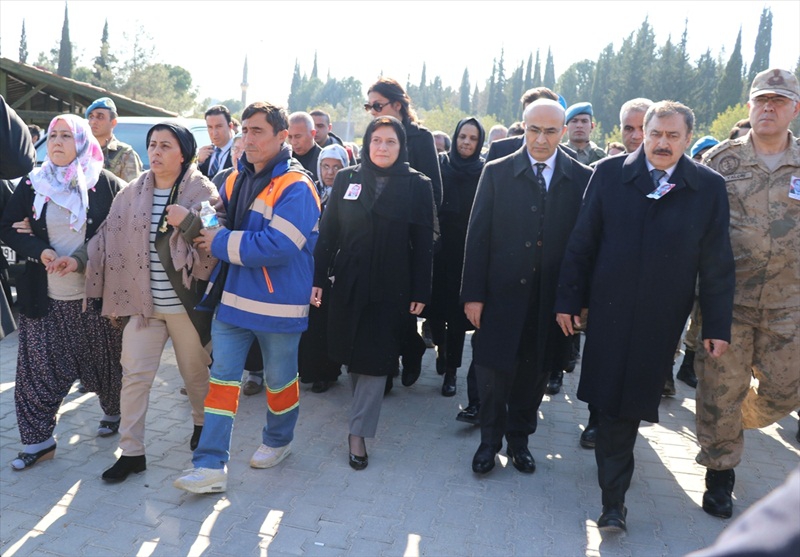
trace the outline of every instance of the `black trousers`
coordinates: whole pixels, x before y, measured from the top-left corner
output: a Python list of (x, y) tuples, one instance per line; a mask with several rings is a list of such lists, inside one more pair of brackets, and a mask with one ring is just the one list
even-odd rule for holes
[(436, 362), (437, 370), (440, 374), (444, 374), (448, 369), (453, 370), (457, 370), (462, 364), (462, 356), (466, 332), (458, 323), (451, 323), (444, 320), (436, 319), (428, 319), (431, 329), (433, 340), (437, 347), (437, 360)]
[(640, 420), (614, 417), (599, 409), (595, 409), (599, 419), (595, 453), (598, 470), (598, 482), (602, 492), (602, 504), (605, 506), (624, 502), (626, 493), (630, 485), (634, 468), (634, 456), (633, 451), (638, 432)]
[(479, 365), (475, 365), (480, 401), (480, 412), (481, 442), (499, 450), (502, 446), (502, 439), (504, 434), (510, 446), (527, 446), (528, 436), (534, 433), (537, 427), (537, 412), (542, 401), (549, 374), (547, 370), (538, 369), (536, 352), (537, 340), (536, 312), (533, 307), (529, 312), (519, 345), (517, 362), (513, 370), (497, 370)]

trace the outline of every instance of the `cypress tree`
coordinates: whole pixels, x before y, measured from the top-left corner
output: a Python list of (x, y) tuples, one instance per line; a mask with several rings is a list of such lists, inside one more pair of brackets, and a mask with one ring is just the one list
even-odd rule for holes
[(542, 85), (541, 69), (540, 54), (539, 50), (537, 49), (535, 65), (533, 74), (532, 78), (532, 82), (530, 87), (538, 87)]
[(527, 90), (533, 87), (533, 75), (532, 71), (533, 63), (533, 56), (531, 52), (528, 59), (525, 78), (524, 83), (524, 89)]
[(25, 23), (25, 19), (23, 19), (22, 26), (20, 42), (19, 51), (19, 63), (26, 63), (28, 55), (26, 30)]
[(315, 49), (314, 60), (310, 79), (318, 79), (318, 71), (317, 56), (317, 52)]
[(739, 103), (743, 100), (743, 81), (741, 45), (741, 28), (740, 28), (733, 51), (726, 65), (721, 79), (718, 83), (716, 91), (716, 101), (715, 111), (718, 115), (726, 110), (726, 109)]
[(755, 76), (760, 72), (769, 68), (769, 62), (771, 46), (772, 15), (769, 8), (764, 8), (761, 15), (758, 32), (755, 43), (755, 51), (753, 61), (750, 67), (748, 75), (748, 83), (751, 83)]
[(543, 85), (551, 90), (555, 88), (555, 80), (556, 82), (555, 74), (553, 58), (550, 47), (548, 48), (548, 52), (544, 75), (543, 81)]
[(469, 75), (468, 70), (469, 69), (465, 68), (462, 78), (462, 80), (459, 91), (460, 93), (460, 110), (465, 113), (470, 113), (470, 92)]
[(65, 2), (65, 12), (60, 45), (57, 74), (66, 77), (71, 77), (73, 68), (72, 47), (69, 34), (68, 7)]

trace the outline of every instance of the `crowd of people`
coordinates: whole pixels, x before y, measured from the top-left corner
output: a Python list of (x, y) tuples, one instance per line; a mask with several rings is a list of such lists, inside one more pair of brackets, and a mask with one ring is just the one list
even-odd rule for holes
[[(30, 130), (3, 101), (2, 179), (21, 178), (13, 193), (4, 184), (0, 239), (26, 259), (25, 275), (18, 281), (19, 339), (15, 400), (22, 450), (10, 466), (20, 471), (54, 457), (57, 410), (76, 380), (97, 395), (104, 414), (97, 435), (120, 435), (121, 456), (101, 477), (115, 483), (146, 469), (146, 418), (149, 395), (167, 339), (171, 339), (191, 411), (192, 470), (174, 481), (177, 488), (194, 493), (225, 492), (231, 441), (240, 396), (266, 391), (267, 407), (261, 442), (249, 461), (253, 468), (271, 468), (289, 456), (300, 407), (300, 382), (324, 394), (345, 370), (353, 391), (347, 437), (350, 467), (360, 471), (368, 466), (367, 440), (376, 435), (383, 400), (399, 377), (405, 387), (417, 382), (426, 347), (435, 347), (442, 396), (454, 397), (464, 344), (470, 330), (473, 356), (467, 376), (467, 404), (456, 419), (481, 427), (471, 470), (480, 477), (490, 472), (504, 443), (513, 468), (530, 475), (537, 467), (529, 443), (545, 393), (556, 394), (582, 357), (578, 398), (589, 405), (589, 420), (577, 442), (595, 453), (602, 504), (598, 527), (611, 531), (627, 529), (625, 497), (634, 469), (634, 446), (640, 421), (657, 422), (660, 399), (675, 395), (675, 378), (696, 389), (698, 463), (706, 469), (703, 509), (712, 516), (731, 517), (736, 467), (744, 456), (743, 429), (768, 426), (800, 406), (800, 142), (788, 128), (800, 111), (800, 84), (791, 72), (772, 68), (756, 75), (749, 92), (749, 114), (723, 142), (708, 135), (693, 142), (694, 114), (688, 106), (669, 100), (631, 99), (620, 108), (621, 141), (601, 148), (590, 139), (594, 124), (590, 102), (571, 103), (544, 87), (523, 94), (521, 122), (486, 132), (477, 117), (463, 118), (451, 134), (424, 128), (400, 83), (384, 76), (369, 87), (364, 107), (372, 116), (360, 149), (333, 134), (329, 115), (320, 110), (290, 113), (267, 102), (252, 102), (241, 114), (241, 132), (226, 106), (212, 106), (204, 113), (212, 145), (198, 149), (191, 132), (174, 122), (153, 125), (146, 137), (150, 169), (144, 172), (134, 149), (114, 138), (117, 110), (112, 98), (97, 99), (84, 115), (56, 115), (45, 132), (47, 156), (36, 168)], [(683, 338), (685, 355), (676, 377), (671, 373)]]

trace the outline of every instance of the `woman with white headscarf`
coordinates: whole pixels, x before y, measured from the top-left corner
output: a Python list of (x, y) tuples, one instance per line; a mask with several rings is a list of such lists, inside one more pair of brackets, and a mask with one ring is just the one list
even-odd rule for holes
[[(115, 434), (119, 429), (121, 373), (120, 361), (121, 331), (101, 316), (99, 300), (90, 299), (83, 312), (86, 254), (85, 245), (107, 216), (112, 200), (125, 183), (103, 169), (103, 152), (85, 120), (73, 114), (64, 114), (53, 119), (47, 131), (47, 156), (42, 166), (35, 169), (21, 181), (8, 203), (0, 220), (0, 238), (27, 260), (24, 274), (17, 283), (20, 308), (19, 343), (15, 392), (16, 413), (23, 449), (11, 464), (14, 470), (23, 470), (55, 455), (56, 443), (53, 434), (60, 405), (76, 379), (97, 394), (104, 414), (97, 431), (100, 436)], [(27, 217), (31, 233), (19, 234), (14, 224), (23, 222)]]

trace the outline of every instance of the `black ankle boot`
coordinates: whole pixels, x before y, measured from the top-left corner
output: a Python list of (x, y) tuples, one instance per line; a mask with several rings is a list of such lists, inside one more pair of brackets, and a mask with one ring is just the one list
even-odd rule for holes
[(204, 426), (199, 425), (195, 425), (194, 427), (192, 436), (190, 440), (190, 448), (193, 452), (197, 448), (201, 435)]
[(455, 396), (457, 391), (456, 386), (456, 369), (447, 369), (444, 375), (441, 391), (442, 396), (446, 397), (450, 397)]
[(146, 458), (144, 454), (137, 456), (121, 456), (114, 465), (102, 474), (102, 479), (110, 483), (121, 482), (125, 480), (130, 473), (139, 473), (146, 470)]
[(710, 469), (707, 469), (705, 480), (706, 486), (706, 490), (703, 496), (703, 500), (702, 507), (705, 512), (713, 516), (724, 518), (730, 518), (732, 515), (732, 493), (735, 481), (735, 473), (733, 469), (719, 471)]
[(676, 375), (677, 379), (685, 383), (691, 387), (696, 388), (698, 380), (695, 374), (694, 367), (695, 352), (687, 348), (681, 365)]

